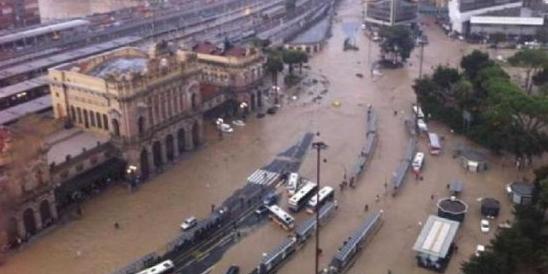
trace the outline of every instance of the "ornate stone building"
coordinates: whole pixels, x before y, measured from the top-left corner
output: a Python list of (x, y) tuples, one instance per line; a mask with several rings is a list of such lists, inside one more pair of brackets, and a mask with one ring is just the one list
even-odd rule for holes
[(222, 49), (208, 42), (201, 42), (192, 47), (192, 52), (196, 53), (198, 62), (202, 70), (200, 80), (202, 84), (214, 86), (227, 92), (226, 100), (233, 100), (237, 102), (245, 102), (254, 110), (256, 106), (261, 107), (263, 103), (263, 92), (259, 87), (264, 77), (264, 66), (266, 58), (261, 51), (254, 48), (246, 48), (235, 46), (228, 49)]
[(130, 165), (137, 167), (137, 174), (146, 179), (151, 172), (161, 170), (166, 163), (172, 161), (182, 153), (192, 149), (202, 142), (202, 115), (200, 89), (200, 68), (197, 64), (196, 54), (174, 50), (163, 42), (151, 48), (148, 53), (136, 48), (124, 48), (51, 69), (49, 75), (55, 117), (69, 121), (79, 127), (111, 136), (111, 143), (118, 149), (121, 156)]
[(0, 156), (0, 247), (17, 245), (51, 224), (57, 219), (57, 210), (55, 204), (54, 186), (50, 178), (50, 171), (47, 161), (46, 152), (49, 146), (42, 140), (42, 136), (49, 133), (48, 122), (38, 121), (31, 126), (23, 127), (14, 126), (11, 131), (8, 138), (4, 133), (0, 138), (2, 149)]

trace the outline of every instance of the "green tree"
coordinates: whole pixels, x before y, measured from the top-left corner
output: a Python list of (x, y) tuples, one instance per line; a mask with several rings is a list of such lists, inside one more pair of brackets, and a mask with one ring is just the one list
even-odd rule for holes
[(454, 84), (458, 82), (461, 78), (461, 76), (458, 71), (457, 69), (452, 68), (444, 66), (438, 66), (435, 70), (431, 79), (443, 89), (447, 91), (449, 91)]
[(282, 54), (277, 51), (271, 51), (267, 57), (267, 61), (265, 65), (265, 69), (267, 72), (271, 74), (272, 80), (275, 85), (277, 85), (278, 81), (278, 73), (282, 72), (284, 68), (284, 65), (282, 59)]
[(542, 26), (544, 27), (539, 28), (536, 33), (536, 39), (541, 43), (548, 43), (548, 27), (546, 26)]
[(493, 62), (489, 59), (489, 55), (478, 50), (474, 50), (472, 53), (463, 57), (460, 63), (461, 68), (463, 69), (466, 76), (469, 80), (474, 81), (479, 71), (488, 66), (491, 66)]
[(537, 71), (542, 68), (548, 64), (548, 56), (543, 50), (537, 49), (524, 49), (519, 51), (514, 55), (508, 59), (508, 60), (511, 65), (524, 68), (526, 71), (526, 76), (525, 87), (528, 94), (530, 94), (532, 87), (532, 80), (531, 82), (532, 75), (536, 74)]
[(302, 62), (302, 52), (300, 52), (296, 50), (284, 50), (282, 54), (282, 59), (284, 63), (288, 65), (289, 69), (289, 74), (293, 76), (294, 69), (294, 65), (298, 64)]
[(545, 215), (547, 210), (548, 210), (548, 177), (539, 181), (538, 201), (538, 204), (543, 213), (543, 215)]
[(380, 30), (380, 36), (384, 39), (380, 46), (383, 59), (386, 59), (387, 54), (393, 63), (398, 63), (400, 59), (404, 63), (410, 57), (411, 53), (415, 46), (415, 41), (411, 30), (408, 26), (396, 25), (397, 26), (386, 27)]

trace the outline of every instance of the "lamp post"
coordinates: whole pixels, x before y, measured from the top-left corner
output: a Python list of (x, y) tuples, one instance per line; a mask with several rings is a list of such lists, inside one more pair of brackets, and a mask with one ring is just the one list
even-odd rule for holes
[(247, 111), (248, 105), (246, 102), (242, 102), (241, 104), (240, 102), (240, 108), (242, 115), (242, 119), (245, 120), (247, 115)]
[(135, 186), (136, 188), (136, 177), (137, 167), (133, 165), (129, 165), (126, 170), (126, 174), (128, 175), (129, 185), (130, 183), (130, 188), (132, 191)]
[(218, 129), (220, 139), (224, 138), (223, 137), (222, 125), (224, 124), (224, 120), (223, 119), (219, 117), (220, 118), (217, 118), (216, 122), (215, 122), (217, 126), (217, 131)]
[[(319, 210), (320, 212), (319, 203), (319, 190), (316, 194), (316, 203), (315, 207), (316, 219), (316, 230), (315, 253), (315, 272), (313, 273), (318, 273), (319, 269), (319, 250), (320, 252), (319, 243), (319, 239), (320, 235), (319, 230)], [(312, 148), (317, 150), (317, 181), (318, 191), (320, 188), (320, 168), (321, 150), (325, 150), (328, 146), (323, 141), (313, 142)], [(319, 136), (319, 133), (316, 134)]]
[(279, 104), (279, 92), (281, 89), (279, 86), (275, 85), (271, 87), (273, 88), (272, 89), (274, 93), (274, 102), (275, 104)]

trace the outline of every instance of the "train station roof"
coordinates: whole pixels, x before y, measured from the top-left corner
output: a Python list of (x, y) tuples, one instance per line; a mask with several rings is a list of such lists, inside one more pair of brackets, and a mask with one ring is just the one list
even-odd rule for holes
[(0, 111), (0, 123), (2, 125), (14, 122), (24, 116), (30, 113), (36, 113), (48, 110), (52, 107), (51, 95), (46, 95), (24, 103), (15, 106), (4, 110)]
[(0, 98), (4, 98), (7, 97), (36, 88), (42, 86), (44, 86), (48, 84), (47, 77), (45, 76), (40, 76), (42, 77), (35, 78), (12, 85), (0, 88)]
[(72, 28), (86, 26), (90, 24), (89, 20), (79, 19), (48, 25), (30, 29), (23, 31), (4, 35), (0, 37), (0, 44), (4, 44), (21, 40), (27, 38), (29, 38), (58, 31), (60, 31)]
[(430, 215), (423, 227), (413, 247), (414, 250), (420, 253), (427, 254), (434, 257), (443, 258), (447, 256), (450, 247), (455, 237), (459, 227), (459, 222), (436, 216)]
[(41, 70), (45, 70), (51, 67), (100, 53), (131, 44), (141, 39), (141, 37), (129, 36), (112, 40), (108, 42), (97, 44), (82, 48), (57, 54), (52, 56), (36, 59), (31, 62), (27, 62), (4, 69), (0, 71), (0, 80), (7, 79), (11, 77), (31, 72), (36, 72)]

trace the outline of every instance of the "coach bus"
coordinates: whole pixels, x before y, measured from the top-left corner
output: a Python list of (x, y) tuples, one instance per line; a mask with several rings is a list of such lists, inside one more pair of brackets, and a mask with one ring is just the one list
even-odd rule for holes
[(319, 196), (319, 205), (317, 205), (321, 208), (326, 202), (331, 201), (334, 199), (334, 190), (332, 187), (328, 186), (324, 186), (318, 193), (317, 195), (313, 195), (308, 202), (306, 211), (311, 214), (315, 212), (317, 204), (317, 199)]
[(298, 212), (302, 207), (306, 205), (307, 201), (314, 195), (317, 190), (317, 184), (314, 183), (309, 181), (303, 187), (298, 190), (296, 194), (292, 196), (289, 200), (289, 209), (295, 212)]
[(294, 218), (277, 205), (273, 205), (268, 207), (268, 208), (270, 212), (270, 218), (281, 226), (286, 230), (290, 230), (294, 228), (295, 222)]

